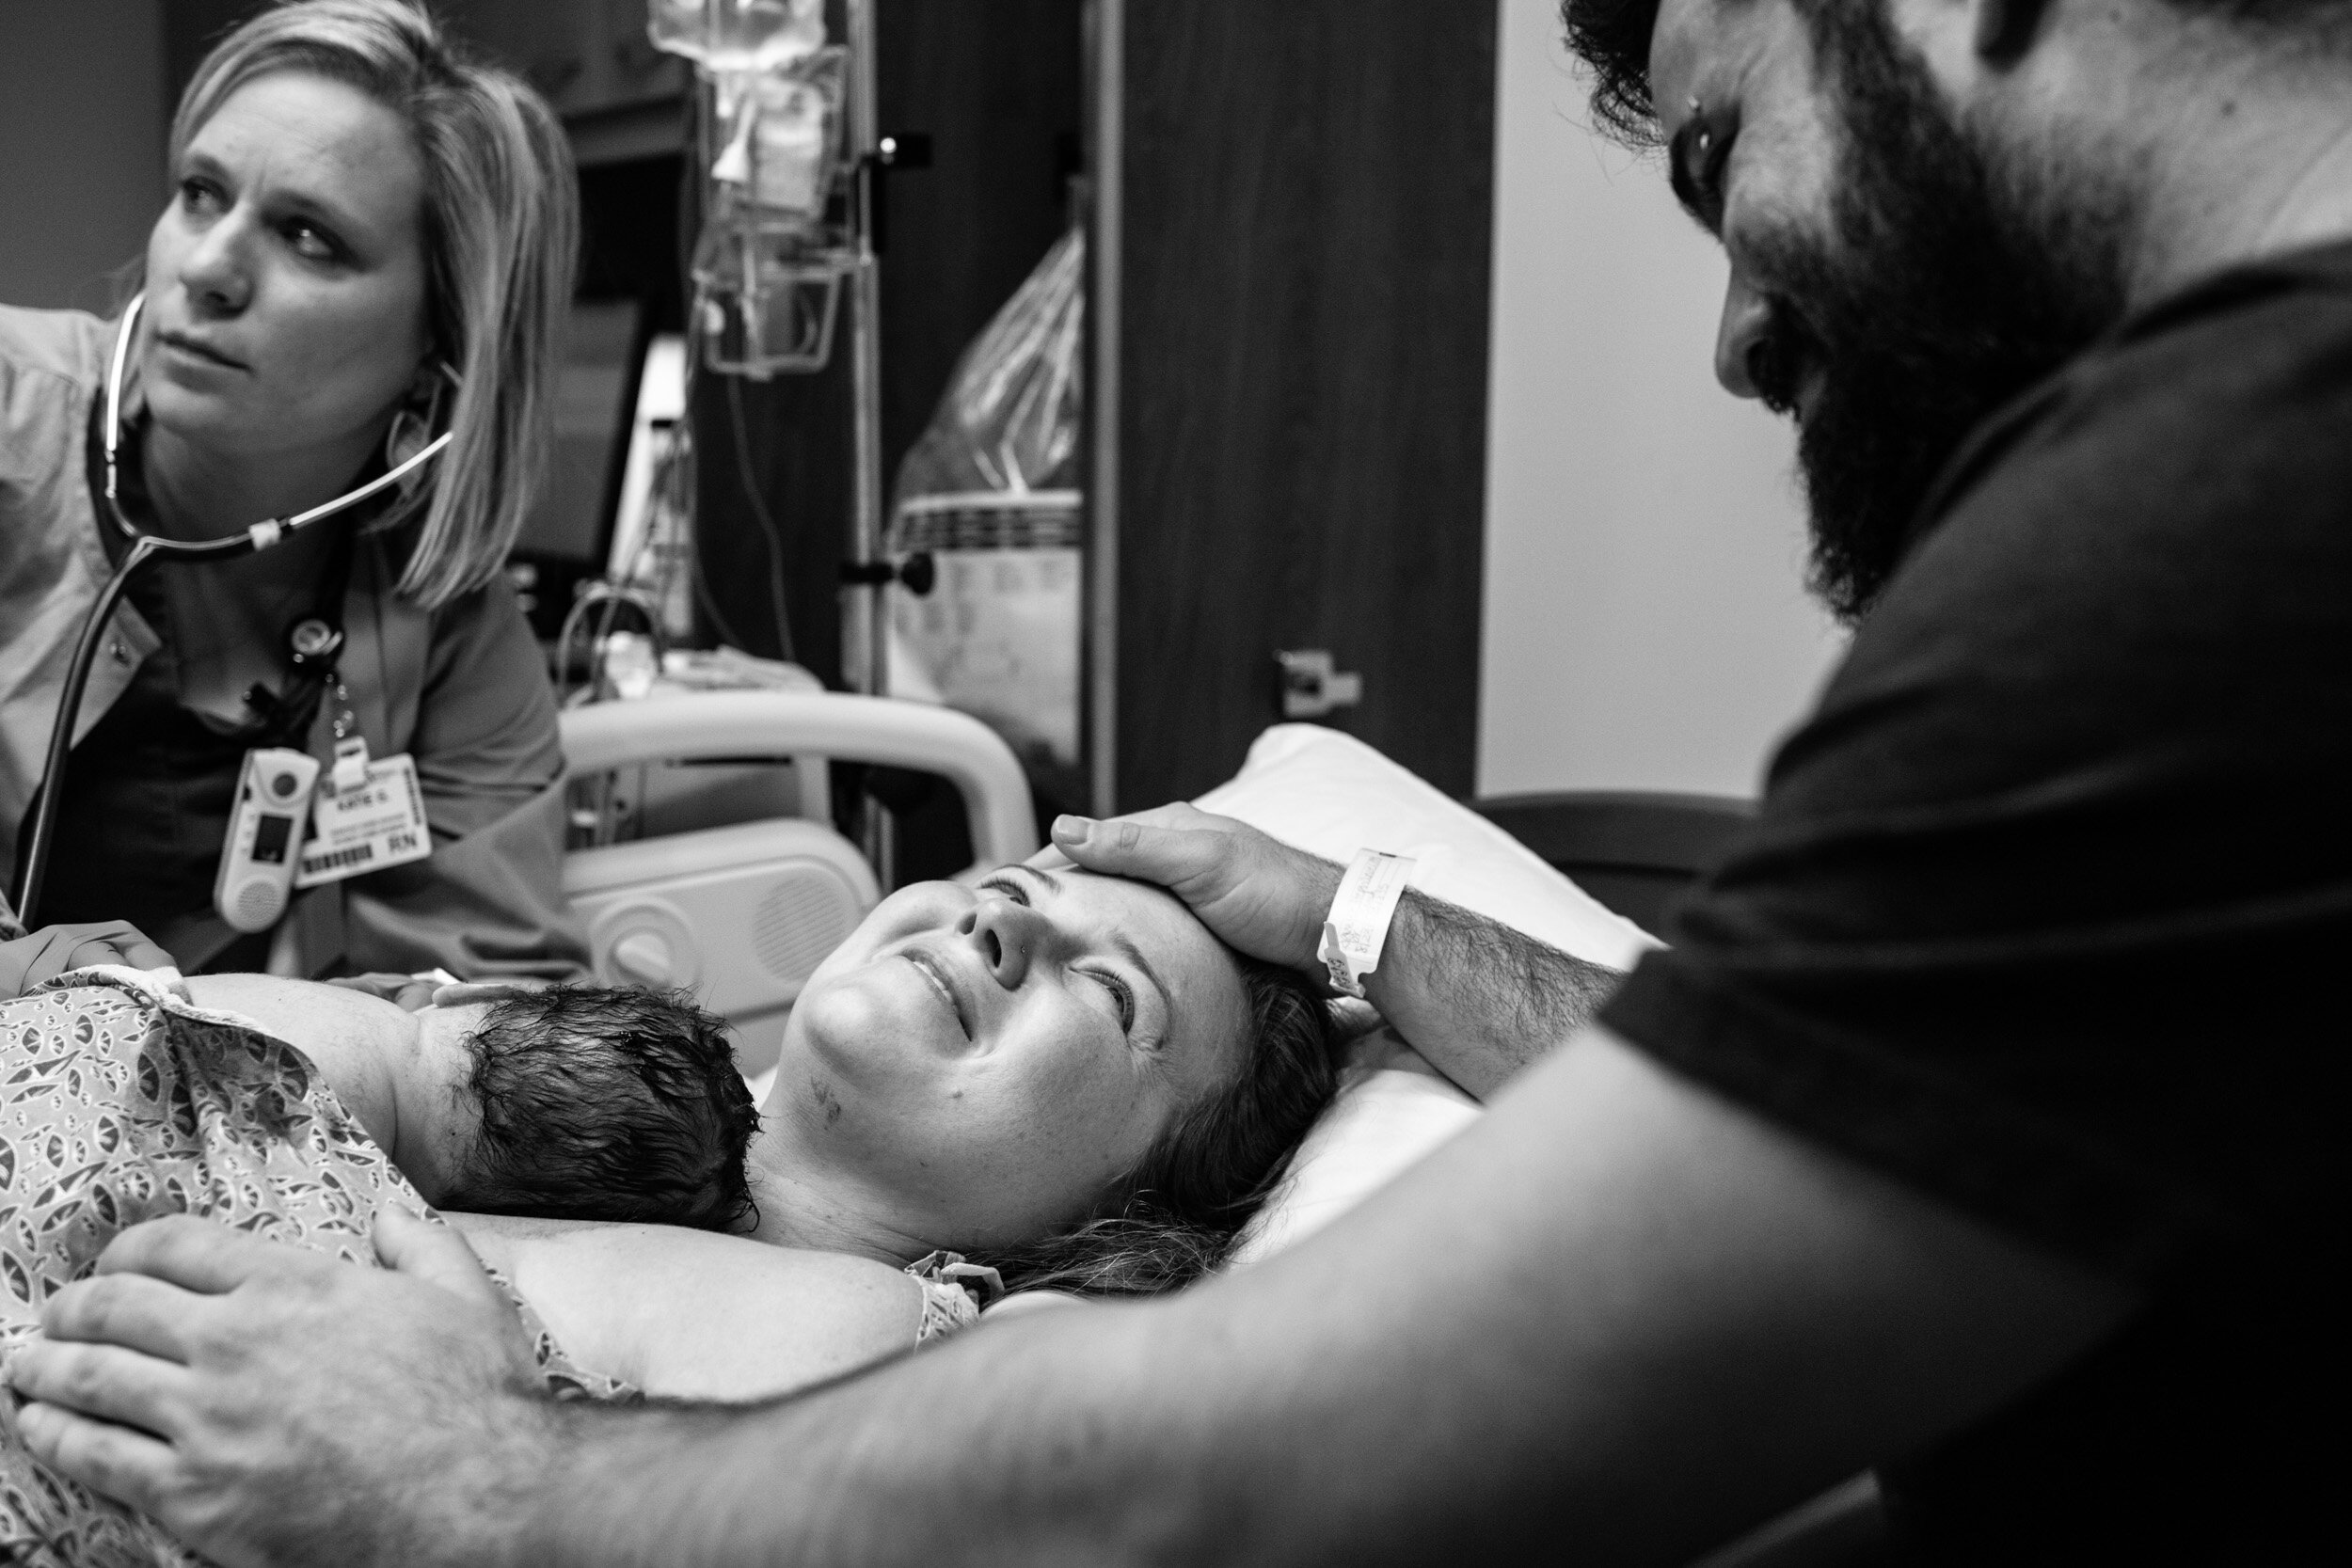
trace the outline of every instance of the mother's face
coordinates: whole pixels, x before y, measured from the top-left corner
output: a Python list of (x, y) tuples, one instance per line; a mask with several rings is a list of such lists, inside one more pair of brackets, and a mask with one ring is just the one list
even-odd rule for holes
[(424, 171), (405, 124), (394, 112), (346, 83), (288, 71), (260, 77), (234, 90), (193, 135), (175, 171), (175, 196), (151, 233), (142, 382), (157, 425), (174, 436), (224, 453), (246, 456), (373, 440), (425, 360), (429, 333), (423, 218)]
[(940, 1244), (973, 1246), (1031, 1240), (1083, 1215), (1171, 1124), (1240, 1069), (1248, 1001), (1233, 958), (1174, 898), (1152, 886), (1069, 870), (1002, 869), (976, 890), (946, 882), (916, 884), (887, 898), (811, 977), (789, 1017), (771, 1116), (781, 1108), (803, 1132), (800, 1141), (908, 1201), (910, 1224), (945, 1227), (920, 1233)]

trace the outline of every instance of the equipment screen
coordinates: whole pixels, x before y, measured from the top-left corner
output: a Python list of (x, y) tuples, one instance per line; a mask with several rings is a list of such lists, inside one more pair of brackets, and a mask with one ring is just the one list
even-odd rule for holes
[(251, 859), (258, 863), (280, 863), (284, 861), (294, 818), (278, 815), (262, 814), (257, 824)]

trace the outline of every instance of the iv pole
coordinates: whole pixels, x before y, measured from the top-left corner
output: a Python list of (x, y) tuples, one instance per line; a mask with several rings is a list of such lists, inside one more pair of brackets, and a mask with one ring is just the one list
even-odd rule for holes
[[(884, 549), (878, 267), (874, 238), (881, 165), (886, 157), (878, 130), (875, 0), (845, 0), (850, 63), (849, 150), (856, 175), (851, 194), (852, 269), (849, 279), (852, 394), (853, 477), (849, 558), (854, 578), (843, 602), (843, 672), (851, 689), (870, 695), (887, 695), (888, 621), (884, 597), (890, 578)], [(895, 884), (895, 826), (886, 809), (869, 794), (864, 802), (863, 848), (885, 892)]]

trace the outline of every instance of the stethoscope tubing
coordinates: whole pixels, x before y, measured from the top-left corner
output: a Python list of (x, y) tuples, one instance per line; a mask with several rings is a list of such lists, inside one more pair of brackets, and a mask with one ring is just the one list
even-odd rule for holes
[(34, 928), (58, 814), (52, 784), (64, 778), (81, 701), (106, 626), (134, 578), (151, 562), (179, 562), (230, 560), (276, 546), (299, 531), (342, 513), (391, 486), (448, 448), (453, 434), (446, 431), (381, 476), (334, 499), (286, 519), (265, 519), (232, 536), (202, 541), (171, 540), (138, 530), (119, 508), (117, 482), (122, 382), (135, 324), (144, 303), (143, 293), (131, 300), (119, 329), (106, 381), (106, 414), (103, 436), (106, 482), (104, 498), (113, 521), (132, 541), (128, 553), (104, 584), (79, 634), (55, 716), (29, 833), (16, 869), (10, 901), (21, 923)]

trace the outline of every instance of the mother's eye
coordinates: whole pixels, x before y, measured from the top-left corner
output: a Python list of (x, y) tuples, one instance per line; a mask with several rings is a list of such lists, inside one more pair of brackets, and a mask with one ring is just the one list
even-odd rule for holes
[(1106, 972), (1089, 971), (1090, 977), (1102, 984), (1114, 1000), (1119, 1022), (1123, 1033), (1132, 1034), (1136, 1021), (1137, 1012), (1134, 990), (1121, 978)]

